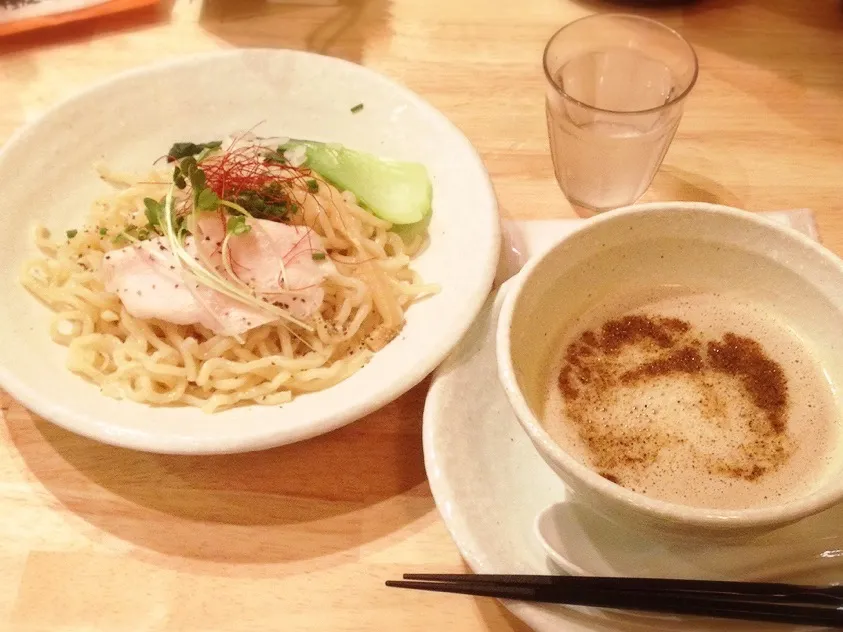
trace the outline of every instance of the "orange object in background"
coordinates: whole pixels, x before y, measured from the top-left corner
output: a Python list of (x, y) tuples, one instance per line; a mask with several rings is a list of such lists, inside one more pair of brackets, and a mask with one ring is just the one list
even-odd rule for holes
[(160, 0), (0, 0), (0, 36), (11, 35), (64, 24), (92, 19), (141, 8), (157, 4)]

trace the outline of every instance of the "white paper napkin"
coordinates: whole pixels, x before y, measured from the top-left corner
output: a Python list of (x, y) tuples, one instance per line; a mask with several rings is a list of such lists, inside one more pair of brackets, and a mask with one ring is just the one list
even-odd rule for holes
[[(501, 256), (495, 282), (496, 286), (510, 278), (520, 270), (532, 254), (540, 251), (571, 232), (588, 219), (567, 219), (504, 221), (502, 225), (502, 241)], [(803, 233), (813, 239), (819, 241), (819, 236), (813, 212), (809, 209), (794, 209), (759, 213)]]

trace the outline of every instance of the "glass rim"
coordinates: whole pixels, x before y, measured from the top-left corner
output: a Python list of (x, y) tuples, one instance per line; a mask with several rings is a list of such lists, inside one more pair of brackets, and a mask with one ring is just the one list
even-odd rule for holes
[[(603, 13), (584, 16), (568, 23), (559, 28), (549, 39), (544, 49), (542, 63), (545, 76), (547, 80), (558, 94), (572, 103), (590, 111), (616, 115), (638, 115), (658, 112), (685, 99), (696, 84), (699, 72), (699, 63), (696, 51), (691, 43), (679, 32), (663, 23), (653, 19), (633, 14), (621, 13)], [(559, 35), (565, 30), (581, 22), (601, 18), (622, 18), (651, 24), (674, 36), (687, 47), (692, 57), (694, 70), (691, 78), (686, 88), (679, 94), (663, 104), (650, 108), (639, 110), (615, 110), (602, 108), (585, 103), (567, 93), (553, 78), (548, 67), (548, 55), (550, 47)]]

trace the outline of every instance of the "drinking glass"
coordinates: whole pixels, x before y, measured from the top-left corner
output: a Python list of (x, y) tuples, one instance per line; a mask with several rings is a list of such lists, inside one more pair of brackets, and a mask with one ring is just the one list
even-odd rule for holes
[(663, 160), (681, 119), (685, 99), (692, 90), (698, 74), (697, 58), (692, 46), (677, 32), (654, 20), (626, 14), (604, 14), (581, 18), (561, 28), (549, 41), (544, 52), (544, 70), (549, 83), (546, 101), (546, 110), (551, 154), (557, 181), (571, 203), (596, 213), (635, 202), (646, 191)]

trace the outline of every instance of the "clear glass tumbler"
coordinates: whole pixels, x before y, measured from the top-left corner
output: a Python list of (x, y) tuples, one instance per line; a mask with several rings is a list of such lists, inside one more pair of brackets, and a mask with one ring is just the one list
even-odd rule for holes
[(549, 83), (546, 107), (551, 154), (558, 183), (572, 204), (597, 212), (613, 209), (636, 201), (648, 188), (666, 153), (680, 122), (685, 99), (692, 90), (698, 74), (697, 58), (692, 46), (677, 32), (654, 20), (626, 14), (604, 14), (582, 18), (563, 27), (549, 40), (544, 53), (544, 70)]

